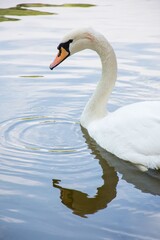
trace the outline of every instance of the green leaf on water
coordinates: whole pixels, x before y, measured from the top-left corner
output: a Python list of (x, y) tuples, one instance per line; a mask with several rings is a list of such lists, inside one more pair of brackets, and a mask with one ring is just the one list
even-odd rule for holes
[(26, 8), (21, 8), (17, 6), (16, 7), (8, 8), (4, 9), (0, 8), (0, 15), (3, 16), (7, 15), (10, 16), (27, 16), (42, 15), (51, 15), (54, 13), (44, 12), (34, 10), (24, 9)]
[(45, 76), (39, 75), (24, 75), (19, 77), (26, 78), (41, 78)]
[(33, 7), (83, 7), (81, 8), (89, 7), (93, 7), (97, 5), (92, 4), (83, 4), (79, 3), (71, 4), (67, 3), (69, 4), (50, 4), (34, 3), (28, 3), (26, 4), (19, 4), (16, 6), (23, 7), (30, 7), (28, 8)]
[(80, 4), (63, 4), (60, 6), (65, 7), (79, 7), (84, 8), (97, 6), (93, 4), (82, 4), (78, 3)]
[(21, 19), (12, 18), (9, 18), (4, 16), (0, 16), (0, 22), (9, 21), (17, 21)]
[(52, 7), (56, 6), (52, 4), (48, 4), (36, 3), (26, 3), (22, 4), (18, 4), (17, 7), (24, 8), (22, 7), (26, 8), (39, 7)]
[[(15, 18), (10, 18), (6, 17), (6, 15), (9, 16), (28, 16), (45, 15), (52, 15), (56, 13), (54, 13), (41, 11), (33, 10), (25, 8), (26, 6), (27, 8), (27, 3), (25, 7), (25, 4), (20, 4), (15, 7), (7, 8), (0, 8), (0, 22), (5, 21), (13, 21), (20, 20)], [(29, 6), (31, 4), (28, 4), (28, 8)]]
[(34, 9), (29, 9), (27, 8), (40, 7), (75, 7), (73, 8), (78, 7), (84, 8), (93, 7), (97, 5), (89, 4), (83, 4), (79, 3), (71, 4), (60, 4), (62, 5), (54, 4), (50, 4), (32, 3), (26, 3), (22, 4), (19, 4), (15, 6), (17, 7), (5, 8), (0, 8), (0, 22), (7, 21), (16, 21), (21, 19), (6, 17), (6, 15), (9, 16), (28, 16), (45, 15), (52, 15), (57, 13), (54, 13), (48, 12), (33, 10)]

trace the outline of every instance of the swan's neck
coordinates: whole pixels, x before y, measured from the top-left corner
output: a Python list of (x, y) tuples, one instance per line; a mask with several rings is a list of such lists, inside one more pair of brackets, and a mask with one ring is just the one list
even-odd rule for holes
[(97, 52), (100, 57), (102, 65), (102, 74), (101, 79), (98, 83), (95, 91), (85, 107), (81, 117), (81, 125), (86, 128), (88, 128), (89, 124), (94, 121), (102, 118), (106, 116), (107, 114), (106, 106), (110, 95), (115, 84), (117, 73), (117, 64), (115, 54), (112, 48), (108, 42), (107, 41), (103, 41), (103, 43), (98, 45), (97, 49), (92, 49)]

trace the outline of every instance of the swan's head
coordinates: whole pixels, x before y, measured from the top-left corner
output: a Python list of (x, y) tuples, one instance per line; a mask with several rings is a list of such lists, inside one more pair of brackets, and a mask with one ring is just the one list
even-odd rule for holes
[(80, 29), (72, 32), (66, 35), (58, 46), (57, 48), (59, 52), (58, 53), (54, 61), (51, 63), (50, 68), (51, 70), (57, 66), (68, 57), (73, 54), (77, 52), (81, 51), (85, 49), (92, 49), (96, 51), (97, 51), (98, 43), (98, 39), (104, 40), (104, 37), (92, 29), (85, 28), (87, 29)]

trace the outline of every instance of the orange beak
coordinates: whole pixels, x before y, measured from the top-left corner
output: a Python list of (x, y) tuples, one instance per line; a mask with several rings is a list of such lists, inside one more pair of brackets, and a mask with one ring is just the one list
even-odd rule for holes
[(62, 47), (61, 48), (59, 52), (54, 61), (50, 64), (50, 68), (51, 70), (57, 66), (63, 61), (71, 54)]

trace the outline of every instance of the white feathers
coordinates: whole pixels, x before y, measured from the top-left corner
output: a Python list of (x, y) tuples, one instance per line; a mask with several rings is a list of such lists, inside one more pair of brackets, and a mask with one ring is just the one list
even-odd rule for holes
[(91, 137), (95, 139), (98, 144), (102, 147), (120, 158), (134, 163), (138, 165), (142, 165), (148, 168), (160, 168), (160, 106), (159, 102), (142, 102), (134, 104), (121, 108), (102, 119), (98, 121), (93, 122), (89, 125), (88, 130)]
[(67, 39), (73, 39), (70, 50), (72, 54), (87, 48), (91, 49), (96, 51), (100, 57), (102, 64), (102, 76), (100, 81), (99, 81), (95, 91), (86, 106), (81, 117), (81, 125), (87, 129), (91, 137), (103, 148), (122, 159), (133, 163), (140, 166), (141, 169), (151, 168), (156, 169), (160, 168), (160, 102), (143, 102), (130, 105), (119, 109), (113, 113), (107, 114), (106, 107), (110, 94), (114, 86), (116, 79), (117, 67), (115, 54), (111, 46), (102, 34), (96, 32), (91, 29), (82, 29), (67, 35)]

